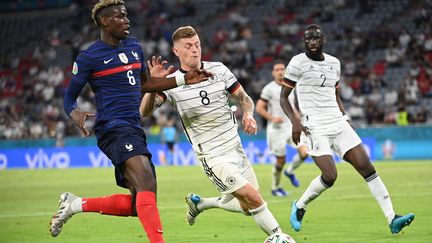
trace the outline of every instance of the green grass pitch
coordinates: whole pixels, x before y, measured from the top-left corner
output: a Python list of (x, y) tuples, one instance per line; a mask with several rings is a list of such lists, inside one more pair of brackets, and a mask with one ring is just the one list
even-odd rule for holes
[[(269, 206), (285, 232), (291, 235), (299, 242), (417, 242), (432, 242), (432, 161), (423, 161), (405, 162), (380, 162), (375, 165), (390, 193), (396, 212), (401, 214), (411, 212), (416, 214), (416, 220), (398, 235), (391, 235), (383, 214), (377, 203), (370, 193), (363, 179), (346, 163), (338, 164), (338, 179), (333, 187), (324, 193), (308, 207), (301, 232), (293, 232), (289, 224), (290, 203), (298, 198), (308, 184), (319, 172), (314, 164), (305, 164), (296, 171), (302, 186), (294, 189), (286, 178), (282, 178), (282, 185), (291, 192), (287, 198), (277, 198), (270, 195), (271, 165), (258, 165), (254, 167), (261, 186), (261, 191)], [(91, 213), (75, 215), (64, 227), (63, 232), (56, 238), (51, 237), (48, 230), (48, 222), (57, 209), (57, 202), (61, 192), (70, 191), (82, 196), (93, 197), (118, 193), (129, 193), (114, 185), (114, 174), (112, 168), (98, 169), (12, 170), (0, 171), (0, 242), (35, 243), (100, 243), (129, 243), (148, 242), (137, 218), (108, 216)], [(158, 167), (158, 203), (164, 228), (166, 242), (180, 243), (211, 242), (251, 242), (256, 243), (263, 242), (266, 236), (255, 224), (253, 218), (216, 209), (203, 212), (194, 226), (188, 226), (184, 220), (186, 208), (183, 197), (190, 192), (195, 192), (205, 197), (218, 195), (216, 190), (207, 179), (199, 166), (191, 167)]]

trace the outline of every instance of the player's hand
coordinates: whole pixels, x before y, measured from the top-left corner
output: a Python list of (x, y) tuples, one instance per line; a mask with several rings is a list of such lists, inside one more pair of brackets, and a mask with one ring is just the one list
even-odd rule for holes
[(309, 131), (304, 127), (303, 126), (299, 120), (295, 120), (297, 121), (293, 122), (292, 132), (292, 136), (293, 142), (297, 145), (300, 141), (301, 133), (303, 132), (308, 135), (309, 133)]
[(195, 84), (204, 81), (208, 80), (209, 78), (213, 76), (213, 74), (205, 70), (201, 69), (190, 69), (185, 75), (185, 80), (186, 84)]
[(85, 125), (85, 121), (87, 117), (92, 116), (94, 116), (94, 114), (89, 112), (78, 110), (80, 109), (74, 109), (70, 114), (72, 119), (75, 123), (80, 129), (81, 131), (82, 137), (86, 137), (90, 135), (90, 132), (86, 129)]
[(274, 123), (283, 123), (283, 118), (281, 117), (272, 117), (271, 121)]
[(166, 60), (162, 60), (162, 58), (163, 57), (159, 56), (157, 58), (154, 56), (152, 56), (151, 60), (147, 60), (147, 65), (149, 69), (151, 77), (152, 76), (153, 77), (162, 78), (167, 76), (171, 74), (175, 71), (173, 66), (171, 65), (167, 68), (165, 68), (165, 66), (168, 62)]
[(255, 120), (250, 112), (244, 112), (242, 120), (242, 123), (244, 128), (244, 132), (250, 135), (258, 133), (257, 132), (257, 125)]

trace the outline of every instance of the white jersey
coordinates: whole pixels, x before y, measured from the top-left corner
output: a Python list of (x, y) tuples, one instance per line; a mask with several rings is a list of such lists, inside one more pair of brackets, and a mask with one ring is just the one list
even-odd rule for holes
[[(289, 119), (283, 110), (280, 104), (280, 96), (282, 85), (278, 84), (276, 81), (272, 81), (265, 86), (261, 92), (260, 99), (261, 99), (267, 102), (267, 111), (274, 117), (279, 117), (283, 118), (284, 122), (282, 123), (275, 123), (275, 124), (271, 121), (267, 121), (267, 129), (289, 129), (291, 132), (292, 125)], [(294, 93), (293, 91), (289, 96), (290, 103), (294, 106), (295, 102)]]
[[(216, 157), (237, 148), (241, 141), (237, 130), (238, 126), (234, 116), (228, 104), (228, 95), (235, 92), (241, 86), (231, 71), (222, 62), (203, 62), (203, 69), (213, 73), (214, 76), (208, 80), (197, 84), (180, 86), (163, 92), (162, 98), (167, 100), (178, 110), (185, 133), (191, 143), (194, 150), (198, 156), (205, 156), (208, 158)], [(170, 76), (174, 76), (182, 70), (178, 70)]]
[(299, 108), (302, 118), (302, 124), (311, 129), (322, 129), (322, 132), (326, 132), (326, 127), (333, 124), (337, 125), (345, 121), (338, 105), (335, 94), (338, 83), (340, 79), (340, 72), (341, 68), (340, 61), (336, 58), (324, 52), (324, 61), (315, 61), (307, 57), (304, 52), (293, 57), (287, 66), (284, 78), (296, 82), (295, 89), (297, 96)]

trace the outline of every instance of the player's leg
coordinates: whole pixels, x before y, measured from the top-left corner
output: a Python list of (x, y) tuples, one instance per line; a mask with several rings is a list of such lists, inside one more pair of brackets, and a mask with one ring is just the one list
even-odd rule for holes
[(414, 219), (414, 214), (409, 214), (402, 216), (396, 215), (394, 211), (392, 202), (386, 187), (380, 177), (371, 163), (368, 157), (366, 152), (361, 144), (359, 144), (345, 153), (344, 158), (346, 161), (350, 162), (353, 166), (366, 181), (371, 192), (377, 201), (385, 216), (393, 234), (398, 233), (404, 227), (410, 224)]
[(414, 218), (414, 214), (408, 214), (404, 216), (396, 215), (393, 209), (393, 205), (386, 187), (372, 164), (362, 144), (361, 140), (351, 126), (347, 122), (344, 129), (335, 140), (334, 146), (339, 155), (351, 164), (366, 181), (372, 194), (376, 199), (384, 214), (389, 224), (392, 233), (397, 233), (404, 227), (410, 224)]
[[(218, 161), (224, 161), (235, 160), (241, 157), (235, 152), (231, 152), (223, 158), (211, 158), (213, 159), (200, 158), (203, 169), (205, 171), (208, 178), (221, 193), (221, 196), (217, 197), (204, 198), (194, 193), (189, 193), (185, 198), (188, 208), (186, 214), (186, 221), (189, 225), (193, 225), (196, 221), (196, 219), (200, 213), (208, 209), (219, 208), (231, 212), (235, 212), (242, 213), (246, 215), (250, 215), (248, 210), (244, 210), (237, 199), (231, 194), (232, 190), (228, 190), (229, 188), (238, 187), (236, 184), (241, 183), (247, 183), (243, 178), (237, 179), (231, 176), (231, 170), (238, 171), (238, 166), (231, 163), (227, 163), (219, 164), (211, 168), (207, 164), (213, 164), (213, 160)], [(231, 168), (232, 165), (236, 168)]]
[(337, 170), (332, 155), (329, 139), (327, 136), (319, 135), (314, 136), (311, 134), (309, 139), (305, 141), (307, 148), (315, 163), (321, 172), (321, 175), (313, 179), (305, 191), (299, 199), (293, 202), (291, 209), (290, 220), (291, 227), (298, 232), (301, 228), (302, 220), (305, 213), (306, 207), (309, 203), (315, 199), (324, 191), (333, 185), (337, 177)]
[(252, 184), (249, 183), (234, 192), (233, 194), (240, 202), (244, 210), (248, 210), (252, 216), (259, 227), (268, 235), (273, 234), (277, 232), (282, 232), (281, 228), (279, 224), (271, 212), (268, 208), (266, 203), (258, 191)]
[[(232, 194), (239, 200), (240, 204), (245, 212), (249, 212), (254, 219), (258, 226), (268, 235), (278, 232), (282, 232), (279, 224), (269, 209), (268, 209), (267, 204), (263, 199), (258, 190), (259, 186), (255, 173), (251, 165), (243, 151), (239, 154), (241, 154), (243, 158), (240, 165), (241, 171), (241, 175), (237, 176), (239, 183), (238, 189), (233, 188), (234, 192)], [(246, 180), (243, 183), (242, 180)], [(242, 186), (240, 185), (245, 184)]]
[(267, 143), (271, 153), (273, 155), (276, 157), (276, 161), (272, 169), (272, 188), (271, 192), (273, 196), (287, 196), (288, 194), (280, 185), (282, 171), (284, 166), (286, 162), (286, 142), (290, 136), (290, 135), (288, 130), (276, 129), (269, 128), (267, 132)]
[[(240, 147), (239, 149), (227, 154), (222, 158), (217, 158), (217, 160), (228, 161), (232, 160), (233, 162), (218, 163), (210, 168), (206, 166), (207, 162), (205, 159), (201, 161), (204, 169), (208, 177), (222, 194), (221, 198), (217, 200), (206, 198), (200, 198), (196, 204), (196, 210), (201, 212), (207, 209), (215, 207), (234, 212), (241, 212), (247, 215), (251, 215), (262, 230), (263, 229), (268, 235), (281, 230), (276, 220), (267, 207), (267, 205), (262, 198), (258, 191), (258, 183), (255, 174), (251, 165), (243, 151)], [(196, 217), (190, 217), (190, 205), (187, 216), (188, 223), (192, 219), (194, 223)]]
[(124, 169), (123, 173), (126, 179), (136, 191), (136, 211), (140, 221), (144, 228), (151, 243), (152, 242), (163, 242), (162, 232), (162, 226), (156, 201), (156, 196), (157, 186), (155, 173), (153, 164), (149, 160), (148, 156), (139, 155), (129, 158), (124, 164)]
[(290, 180), (293, 186), (298, 187), (300, 186), (300, 184), (294, 173), (294, 169), (295, 171), (304, 161), (307, 157), (307, 149), (306, 145), (302, 144), (298, 144), (300, 145), (297, 148), (297, 152), (292, 160), (293, 161), (289, 164), (284, 172), (285, 176), (287, 176)]
[[(132, 196), (128, 194), (116, 194), (107, 196), (90, 198), (86, 197), (84, 198), (76, 196), (72, 193), (66, 192), (60, 195), (59, 207), (57, 212), (53, 217), (50, 223), (50, 231), (52, 236), (55, 237), (61, 233), (64, 223), (71, 218), (73, 214), (84, 212), (97, 212), (102, 214), (120, 216), (136, 216), (136, 212), (134, 212), (133, 205), (134, 200)], [(116, 144), (121, 136), (118, 136), (117, 131), (113, 131), (107, 136), (103, 136), (99, 139), (98, 144), (99, 148), (114, 162), (117, 182), (120, 186), (127, 187), (123, 184), (121, 172), (119, 168), (116, 164), (118, 160), (117, 157), (117, 152), (114, 148), (119, 148)]]
[[(246, 197), (249, 203), (245, 203), (241, 202), (232, 194), (224, 194), (220, 197), (203, 198), (195, 194), (191, 193), (185, 198), (189, 206), (187, 217), (187, 221), (189, 225), (193, 225), (196, 221), (196, 217), (202, 212), (206, 210), (214, 208), (219, 208), (231, 212), (235, 212), (242, 213), (247, 216), (254, 215), (253, 217), (259, 226), (268, 234), (273, 231), (277, 227), (274, 227), (277, 223), (271, 213), (267, 208), (263, 200), (259, 198), (255, 198), (255, 200), (260, 202), (254, 204), (250, 201), (251, 196), (248, 197), (244, 195), (253, 191), (249, 183), (237, 191), (237, 197)], [(258, 196), (257, 192), (250, 193), (256, 196)], [(257, 210), (251, 210), (251, 208), (255, 208)]]
[(273, 196), (286, 196), (289, 194), (280, 186), (281, 174), (281, 173), (285, 164), (286, 159), (285, 155), (281, 156), (276, 156), (276, 161), (274, 166), (272, 170), (272, 190), (271, 192)]

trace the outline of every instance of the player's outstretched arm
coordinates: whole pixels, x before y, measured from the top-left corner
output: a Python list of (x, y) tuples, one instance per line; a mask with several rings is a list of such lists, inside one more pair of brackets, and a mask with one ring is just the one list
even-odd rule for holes
[(299, 115), (294, 110), (288, 98), (293, 89), (293, 87), (288, 86), (284, 84), (281, 91), (280, 98), (280, 104), (284, 112), (288, 117), (293, 125), (292, 132), (293, 143), (298, 144), (300, 140), (300, 136), (302, 131), (306, 132), (302, 125), (301, 126), (301, 121)]
[(252, 100), (241, 86), (240, 87), (240, 88), (235, 91), (232, 95), (243, 110), (243, 114), (242, 123), (244, 128), (244, 132), (245, 132), (250, 135), (252, 134), (256, 134), (257, 132), (257, 125), (255, 120), (253, 117), (254, 108), (254, 104)]

